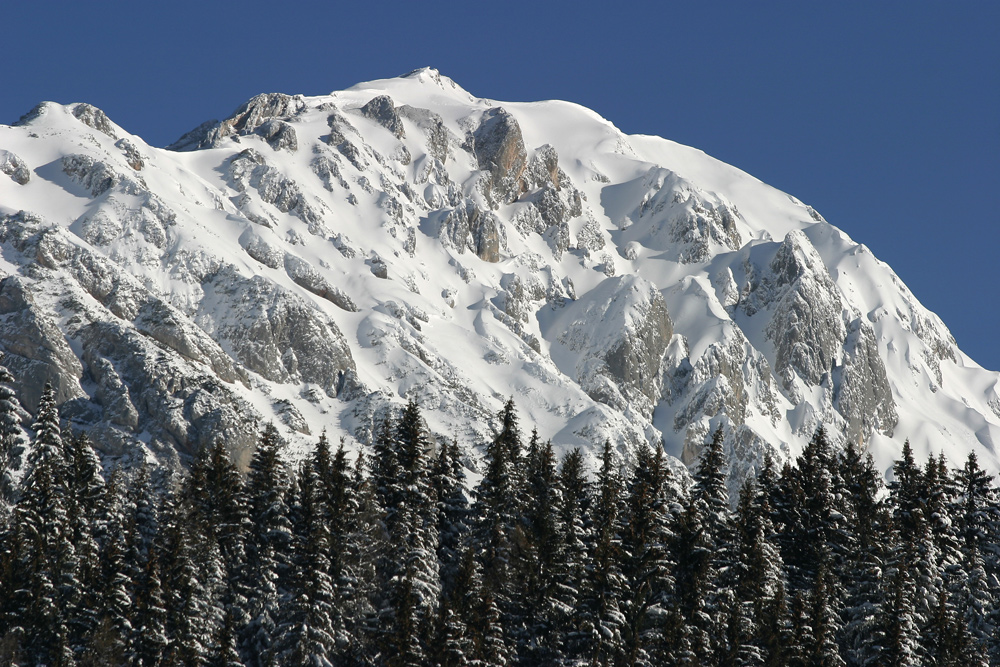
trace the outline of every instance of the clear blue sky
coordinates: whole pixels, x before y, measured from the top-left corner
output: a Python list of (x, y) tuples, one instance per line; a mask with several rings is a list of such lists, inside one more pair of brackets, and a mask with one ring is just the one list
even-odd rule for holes
[(366, 80), (397, 75), (424, 65), (436, 67), (474, 94), (501, 100), (565, 99), (591, 107), (628, 133), (655, 134), (698, 147), (805, 201), (892, 266), (922, 302), (943, 317), (964, 350), (984, 366), (1000, 371), (1000, 273), (996, 260), (1000, 243), (1000, 5), (996, 2), (637, 2), (626, 3), (483, 1), (452, 3), (192, 1), (91, 3), (44, 1), (7, 3), (0, 12), (4, 42), (0, 79), (0, 122), (11, 123), (39, 101), (89, 102), (103, 108), (116, 122), (155, 145), (165, 145), (206, 119), (223, 117), (258, 92), (321, 94)]

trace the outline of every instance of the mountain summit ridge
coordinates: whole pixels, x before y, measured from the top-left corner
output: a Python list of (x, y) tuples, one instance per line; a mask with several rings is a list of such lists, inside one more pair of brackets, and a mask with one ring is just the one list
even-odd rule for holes
[(734, 481), (754, 470), (767, 450), (794, 456), (822, 423), (835, 440), (864, 442), (885, 472), (908, 438), (919, 456), (943, 452), (956, 464), (975, 451), (988, 470), (1000, 472), (1000, 377), (964, 356), (940, 319), (922, 307), (891, 269), (801, 201), (697, 150), (657, 137), (624, 134), (590, 109), (560, 101), (509, 103), (477, 98), (434, 69), (424, 69), (315, 97), (273, 93), (254, 96), (223, 121), (208, 121), (165, 149), (153, 148), (90, 105), (42, 103), (13, 126), (0, 126), (0, 303), (2, 360), (25, 384), (24, 404), (33, 411), (43, 382), (54, 381), (64, 414), (75, 427), (89, 431), (110, 456), (149, 456), (173, 465), (220, 437), (245, 462), (261, 421), (276, 420), (296, 456), (325, 428), (363, 444), (371, 439), (372, 413), (416, 398), (434, 434), (463, 442), (472, 469), (501, 404), (513, 394), (525, 419), (561, 448), (583, 445), (592, 453), (609, 437), (627, 455), (645, 441), (691, 463), (708, 433), (722, 426)]

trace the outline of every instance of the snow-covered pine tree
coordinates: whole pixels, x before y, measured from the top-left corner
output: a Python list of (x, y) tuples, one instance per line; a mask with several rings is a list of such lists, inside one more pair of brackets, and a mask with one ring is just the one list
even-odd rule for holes
[(841, 622), (837, 608), (834, 576), (827, 565), (832, 561), (831, 557), (821, 557), (819, 568), (816, 573), (816, 578), (809, 597), (809, 625), (811, 634), (805, 648), (810, 664), (816, 667), (844, 667), (846, 663), (840, 653), (837, 638), (841, 631)]
[(384, 547), (379, 562), (377, 578), (380, 591), (377, 638), (380, 653), (385, 656), (397, 656), (390, 661), (422, 661), (426, 649), (419, 634), (421, 628), (431, 624), (440, 595), (437, 548), (438, 538), (437, 501), (427, 467), (430, 443), (416, 402), (410, 401), (394, 425), (385, 417), (376, 454), (383, 459), (373, 472), (373, 481), (378, 492), (384, 514)]
[(784, 594), (783, 567), (778, 549), (771, 541), (774, 530), (771, 522), (768, 496), (758, 490), (755, 480), (748, 480), (742, 488), (735, 523), (735, 543), (732, 580), (734, 599), (741, 607), (739, 614), (729, 614), (732, 618), (729, 645), (736, 645), (736, 654), (747, 664), (765, 664), (781, 655), (781, 639), (775, 634), (785, 619), (781, 618)]
[(885, 575), (881, 599), (881, 611), (878, 631), (869, 636), (868, 641), (876, 655), (876, 664), (899, 665), (914, 665), (922, 662), (920, 655), (918, 620), (913, 599), (914, 587), (910, 571), (901, 563), (895, 563), (888, 568)]
[(620, 607), (625, 620), (622, 630), (626, 663), (632, 665), (654, 664), (656, 647), (662, 643), (662, 628), (674, 586), (671, 576), (673, 568), (667, 546), (675, 539), (670, 526), (666, 498), (666, 469), (662, 449), (653, 452), (648, 446), (638, 448), (635, 467), (628, 481), (622, 532), (622, 573), (626, 583), (621, 592)]
[(155, 550), (145, 562), (144, 570), (136, 583), (132, 622), (133, 634), (131, 640), (132, 650), (131, 657), (135, 665), (142, 667), (160, 667), (164, 662), (169, 642), (167, 634), (167, 608), (161, 579), (159, 560)]
[(279, 609), (277, 632), (273, 654), (276, 664), (326, 667), (333, 664), (335, 653), (334, 607), (336, 602), (336, 593), (329, 572), (329, 527), (319, 491), (319, 475), (313, 459), (305, 462), (300, 468), (294, 487), (295, 492), (290, 503), (293, 528), (293, 540), (291, 544), (291, 565), (288, 580), (288, 595)]
[(247, 589), (251, 591), (251, 597), (248, 601), (249, 621), (243, 630), (241, 641), (241, 652), (248, 667), (263, 667), (268, 664), (276, 629), (276, 622), (283, 592), (282, 588), (288, 569), (287, 555), (292, 537), (288, 508), (285, 502), (287, 474), (278, 452), (280, 443), (277, 429), (269, 423), (263, 431), (250, 464), (246, 490), (251, 530), (247, 545)]
[(588, 656), (594, 665), (606, 666), (616, 664), (623, 654), (623, 634), (624, 617), (621, 610), (620, 599), (627, 584), (622, 572), (622, 558), (620, 533), (624, 490), (619, 460), (610, 442), (606, 440), (603, 446), (590, 515), (593, 528), (593, 541), (589, 548), (591, 564), (585, 586), (580, 595), (580, 600), (574, 613), (576, 632), (570, 644), (575, 655)]
[(513, 620), (509, 617), (511, 608), (513, 575), (511, 568), (516, 556), (516, 533), (521, 530), (521, 519), (523, 512), (523, 474), (520, 431), (513, 402), (511, 398), (497, 417), (502, 427), (486, 448), (487, 467), (483, 478), (475, 491), (476, 498), (473, 510), (476, 516), (476, 526), (473, 539), (483, 570), (483, 582), (490, 590), (492, 602), (505, 616), (503, 627), (512, 630)]
[(589, 574), (593, 567), (592, 555), (587, 547), (594, 545), (593, 526), (590, 514), (592, 505), (591, 484), (588, 480), (582, 453), (579, 448), (574, 448), (564, 458), (561, 465), (560, 478), (563, 495), (560, 518), (563, 533), (562, 540), (565, 547), (565, 563), (562, 579), (568, 598), (572, 600), (571, 608), (559, 630), (565, 636), (564, 655), (574, 656), (581, 647), (581, 640), (584, 636), (580, 615)]
[(864, 454), (853, 442), (849, 442), (839, 457), (840, 508), (844, 516), (842, 536), (847, 547), (841, 576), (845, 602), (843, 613), (843, 635), (840, 639), (848, 664), (862, 666), (875, 664), (878, 639), (882, 631), (880, 625), (882, 596), (879, 588), (888, 552), (886, 537), (889, 532), (889, 518), (880, 499), (882, 485), (871, 456)]
[(575, 604), (575, 595), (566, 584), (566, 546), (564, 540), (565, 531), (561, 521), (563, 494), (552, 444), (538, 442), (537, 433), (533, 433), (532, 444), (528, 449), (533, 453), (527, 459), (528, 466), (525, 491), (525, 515), (522, 533), (523, 538), (516, 570), (518, 597), (517, 611), (524, 633), (518, 639), (518, 649), (523, 661), (529, 664), (549, 664), (562, 654), (564, 638), (560, 631)]
[(465, 488), (465, 471), (460, 459), (460, 451), (457, 441), (446, 442), (441, 444), (437, 457), (433, 460), (430, 473), (437, 503), (438, 531), (438, 559), (442, 593), (442, 597), (447, 597), (453, 585), (460, 563), (460, 555), (470, 527), (471, 517), (469, 502)]
[(1000, 592), (1000, 514), (996, 490), (992, 485), (992, 477), (980, 467), (973, 451), (955, 477), (958, 493), (953, 513), (962, 556), (958, 604), (966, 622), (976, 655), (1000, 656), (998, 619), (997, 596)]
[(69, 467), (66, 461), (54, 391), (48, 382), (42, 392), (34, 426), (35, 438), (28, 464), (29, 468), (15, 512), (18, 575), (24, 585), (15, 592), (13, 615), (19, 618), (19, 626), (22, 630), (24, 657), (31, 664), (68, 665), (74, 662), (73, 640), (70, 626), (81, 590), (78, 578), (79, 564), (72, 542), (73, 536), (70, 508), (71, 498), (67, 484)]
[(209, 659), (215, 630), (210, 621), (210, 600), (205, 582), (199, 570), (195, 554), (194, 539), (185, 526), (170, 521), (167, 526), (168, 552), (165, 560), (167, 616), (168, 642), (166, 655), (168, 664), (205, 665)]
[(28, 441), (22, 425), (22, 416), (24, 412), (13, 389), (9, 385), (15, 382), (15, 378), (6, 367), (0, 365), (0, 503), (9, 505), (15, 501), (17, 496), (16, 481), (22, 474), (23, 454)]

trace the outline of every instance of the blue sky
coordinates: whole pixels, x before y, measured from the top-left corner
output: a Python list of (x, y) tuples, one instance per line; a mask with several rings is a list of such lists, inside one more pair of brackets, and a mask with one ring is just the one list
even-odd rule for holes
[(89, 102), (104, 109), (116, 122), (155, 145), (165, 145), (206, 119), (223, 117), (258, 92), (321, 94), (366, 80), (398, 75), (425, 64), (437, 68), (474, 94), (501, 100), (566, 99), (593, 108), (626, 132), (660, 135), (704, 150), (805, 201), (892, 266), (922, 302), (941, 316), (963, 349), (985, 367), (1000, 370), (1000, 273), (996, 261), (1000, 242), (1000, 2), (730, 3), (592, 2), (282, 3), (175, 0), (171, 2), (10, 2), (3, 8), (4, 62), (0, 69), (0, 122), (11, 123), (39, 101)]

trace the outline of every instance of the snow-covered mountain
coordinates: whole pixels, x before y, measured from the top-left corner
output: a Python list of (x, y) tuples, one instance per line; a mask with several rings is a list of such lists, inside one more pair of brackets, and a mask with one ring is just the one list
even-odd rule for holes
[(64, 417), (92, 434), (108, 456), (143, 454), (173, 465), (214, 438), (224, 438), (237, 458), (246, 461), (261, 421), (280, 423), (293, 451), (314, 441), (321, 429), (363, 444), (371, 437), (371, 413), (414, 397), (435, 433), (469, 446), (472, 467), (503, 401), (513, 395), (523, 422), (560, 447), (596, 448), (608, 437), (626, 454), (640, 442), (662, 443), (668, 453), (691, 463), (709, 432), (722, 424), (733, 473), (740, 478), (768, 449), (794, 456), (821, 423), (835, 439), (865, 442), (884, 471), (908, 438), (919, 457), (940, 451), (956, 463), (975, 450), (985, 468), (1000, 472), (1000, 377), (964, 356), (940, 319), (925, 309), (887, 266), (801, 201), (701, 152), (657, 137), (627, 136), (589, 109), (565, 102), (509, 103), (475, 97), (431, 68), (318, 97), (259, 94), (222, 121), (207, 122), (165, 149), (151, 147), (88, 104), (41, 104), (12, 126), (0, 126), (0, 339), (3, 361), (22, 381), (22, 402), (33, 412), (45, 381), (55, 384)]

